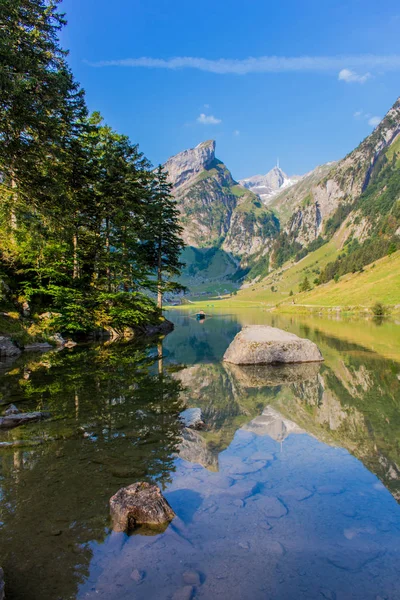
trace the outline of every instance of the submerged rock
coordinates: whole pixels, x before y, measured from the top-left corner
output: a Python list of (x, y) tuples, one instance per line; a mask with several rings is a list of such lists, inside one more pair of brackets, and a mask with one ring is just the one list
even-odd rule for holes
[(186, 428), (195, 429), (200, 429), (204, 428), (205, 424), (202, 416), (202, 412), (200, 408), (189, 408), (180, 413), (179, 417), (182, 422)]
[(181, 588), (176, 591), (175, 592), (172, 597), (172, 600), (191, 600), (193, 596), (194, 591), (194, 587), (190, 585), (185, 585), (185, 586)]
[(17, 356), (21, 354), (21, 350), (16, 346), (8, 336), (0, 336), (0, 357), (12, 357)]
[(50, 417), (50, 413), (41, 412), (23, 413), (18, 412), (17, 414), (9, 414), (3, 417), (0, 417), (0, 429), (8, 429), (23, 425), (27, 423), (41, 420)]
[(137, 569), (134, 569), (132, 572), (130, 578), (138, 584), (142, 583), (145, 577), (145, 572)]
[(160, 526), (168, 524), (176, 515), (166, 500), (162, 495), (160, 490), (157, 486), (144, 482), (139, 482), (120, 489), (110, 500), (110, 508), (114, 531), (122, 532), (131, 530), (139, 525)]
[(195, 570), (188, 570), (183, 573), (183, 580), (186, 585), (199, 586), (201, 585), (201, 577), (199, 572)]
[(243, 365), (256, 364), (287, 363), (318, 362), (323, 361), (322, 355), (315, 343), (307, 339), (300, 338), (294, 334), (273, 327), (260, 325), (245, 327), (237, 334), (225, 353), (223, 360), (230, 363)]

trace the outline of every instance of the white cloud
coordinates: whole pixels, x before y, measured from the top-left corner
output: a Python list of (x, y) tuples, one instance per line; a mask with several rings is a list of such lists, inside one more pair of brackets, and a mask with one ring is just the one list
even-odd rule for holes
[(382, 117), (376, 116), (372, 116), (371, 113), (367, 113), (362, 110), (358, 110), (353, 114), (354, 118), (359, 119), (366, 120), (370, 126), (374, 127), (378, 126), (382, 119)]
[(370, 118), (369, 117), (368, 123), (370, 126), (375, 127), (379, 125), (379, 124), (382, 120), (382, 118), (378, 116), (374, 116)]
[(233, 135), (235, 136), (239, 136), (240, 135), (240, 131), (236, 129), (236, 130), (233, 131)]
[(197, 119), (197, 122), (206, 125), (215, 125), (221, 123), (222, 121), (212, 115), (207, 115), (203, 113), (201, 113)]
[(354, 71), (350, 69), (345, 68), (340, 71), (338, 77), (339, 81), (343, 81), (347, 83), (359, 83), (363, 84), (369, 79), (371, 78), (371, 74), (368, 72), (363, 75), (359, 75)]
[(205, 104), (203, 105), (205, 109), (209, 109), (210, 107), (210, 105), (209, 104)]
[(86, 61), (90, 66), (99, 67), (109, 67), (113, 66), (126, 67), (158, 68), (175, 70), (189, 68), (219, 74), (235, 74), (242, 75), (250, 73), (303, 72), (351, 72), (358, 78), (365, 78), (369, 73), (359, 76), (354, 70), (374, 69), (387, 70), (400, 70), (400, 55), (370, 55), (326, 56), (313, 56), (285, 57), (277, 56), (251, 57), (244, 59), (217, 59), (213, 60), (193, 57), (174, 57), (169, 59), (145, 57), (93, 62)]

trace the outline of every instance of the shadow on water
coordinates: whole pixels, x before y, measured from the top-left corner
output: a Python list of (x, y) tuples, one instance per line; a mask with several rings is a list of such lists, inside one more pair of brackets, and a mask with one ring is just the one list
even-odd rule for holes
[[(21, 441), (26, 445), (0, 450), (0, 563), (5, 569), (9, 600), (35, 600), (111, 598), (168, 599), (189, 585), (192, 597), (268, 598), (356, 598), (395, 597), (399, 553), (395, 540), (400, 528), (400, 511), (392, 496), (399, 499), (400, 364), (352, 340), (340, 339), (318, 322), (274, 319), (274, 324), (316, 341), (325, 357), (324, 364), (278, 367), (240, 367), (221, 362), (223, 353), (244, 322), (271, 322), (271, 316), (253, 312), (247, 316), (215, 315), (201, 324), (186, 314), (173, 313), (176, 329), (163, 341), (145, 346), (130, 344), (93, 346), (43, 355), (23, 356), (0, 371), (0, 404), (14, 403), (22, 410), (50, 410), (52, 419), (0, 433), (0, 441)], [(156, 482), (162, 487), (177, 516), (163, 534), (151, 535), (143, 529), (130, 536), (110, 532), (108, 501), (118, 488), (139, 480)], [(186, 406), (201, 406), (207, 427), (202, 431), (182, 430), (177, 414)]]

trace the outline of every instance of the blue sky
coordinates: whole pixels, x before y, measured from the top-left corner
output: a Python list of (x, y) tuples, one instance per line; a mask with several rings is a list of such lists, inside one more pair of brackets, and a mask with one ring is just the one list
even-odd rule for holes
[(70, 50), (69, 61), (76, 77), (86, 91), (89, 109), (100, 111), (111, 126), (130, 137), (155, 165), (176, 153), (211, 138), (217, 141), (217, 156), (224, 161), (236, 179), (269, 171), (279, 155), (281, 167), (289, 174), (301, 174), (320, 164), (343, 157), (364, 138), (400, 95), (400, 6), (398, 0), (379, 2), (368, 0), (201, 0), (63, 0), (62, 8), (67, 14), (68, 24), (61, 36), (62, 45)]

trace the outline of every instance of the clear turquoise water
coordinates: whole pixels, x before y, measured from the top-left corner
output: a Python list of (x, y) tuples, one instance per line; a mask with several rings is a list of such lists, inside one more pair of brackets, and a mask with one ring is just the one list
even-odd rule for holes
[[(243, 322), (243, 315), (216, 315), (201, 324), (186, 314), (171, 313), (177, 329), (161, 343), (149, 345), (101, 345), (21, 358), (0, 372), (1, 404), (15, 403), (24, 410), (46, 409), (52, 412), (52, 419), (1, 434), (1, 441), (23, 440), (26, 445), (0, 451), (0, 564), (5, 568), (8, 599), (167, 599), (171, 598), (290, 599), (400, 599), (399, 557), (400, 551), (399, 467), (400, 399), (399, 364), (358, 344), (324, 334), (319, 324), (281, 320), (275, 324), (316, 340), (326, 360), (323, 366), (240, 368), (222, 364), (222, 355)], [(140, 479), (160, 484), (177, 516), (163, 534), (153, 535), (139, 529), (130, 536), (111, 532), (107, 501), (119, 488)], [(176, 415), (186, 406), (201, 406), (206, 423), (204, 432), (182, 432)], [(265, 314), (253, 311), (245, 320), (266, 322)], [(198, 582), (188, 585), (186, 571), (197, 571)]]

